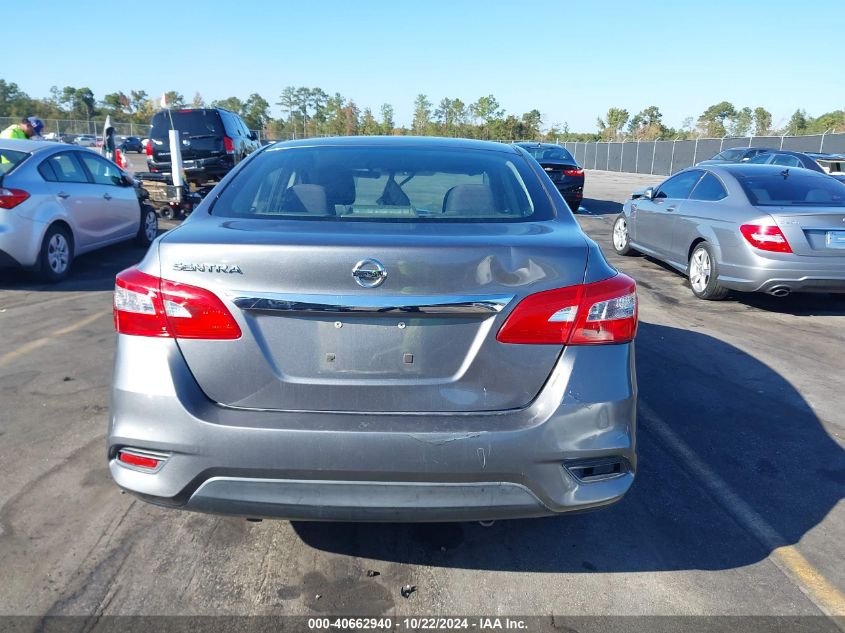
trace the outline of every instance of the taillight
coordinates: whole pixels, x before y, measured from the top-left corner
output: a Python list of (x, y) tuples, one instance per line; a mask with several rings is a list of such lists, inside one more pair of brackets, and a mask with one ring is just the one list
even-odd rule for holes
[(158, 278), (139, 271), (134, 267), (117, 274), (114, 298), (114, 314), (115, 328), (118, 333), (140, 336), (197, 339), (236, 339), (241, 337), (241, 330), (231, 314), (219, 298), (208, 290), (189, 285)]
[(152, 157), (153, 155), (152, 139), (150, 139), (147, 143), (145, 147), (145, 152), (147, 156)]
[(564, 169), (563, 171), (564, 175), (569, 176), (583, 176), (584, 174), (584, 170), (579, 168), (575, 168), (573, 169)]
[(29, 193), (20, 189), (4, 188), (0, 188), (0, 208), (6, 209), (10, 209), (20, 204), (29, 198)]
[(791, 253), (793, 252), (785, 236), (779, 227), (772, 225), (747, 225), (740, 225), (740, 231), (747, 241), (753, 246), (761, 250), (772, 252)]
[(636, 285), (633, 279), (623, 274), (618, 275), (603, 281), (540, 292), (526, 297), (512, 311), (496, 337), (500, 343), (530, 344), (581, 345), (623, 343), (633, 340), (637, 327), (637, 308)]
[(224, 147), (226, 152), (232, 154), (230, 153), (234, 153), (234, 145), (233, 140), (229, 137), (228, 136), (224, 136), (223, 141), (224, 139)]

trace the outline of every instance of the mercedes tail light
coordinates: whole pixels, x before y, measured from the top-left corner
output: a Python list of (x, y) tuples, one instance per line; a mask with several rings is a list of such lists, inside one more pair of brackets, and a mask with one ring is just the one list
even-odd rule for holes
[(779, 227), (772, 225), (755, 225), (747, 224), (740, 226), (740, 231), (747, 241), (753, 246), (761, 250), (772, 252), (789, 253), (793, 252), (785, 236)]

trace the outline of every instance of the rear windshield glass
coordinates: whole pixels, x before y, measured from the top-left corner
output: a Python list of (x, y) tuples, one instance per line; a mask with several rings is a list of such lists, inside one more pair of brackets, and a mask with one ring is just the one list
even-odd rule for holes
[(743, 149), (736, 149), (732, 150), (727, 150), (713, 157), (713, 160), (735, 161), (739, 159), (743, 153)]
[(539, 161), (544, 160), (550, 160), (569, 161), (574, 162), (572, 155), (564, 148), (547, 148), (527, 147), (523, 146), (524, 149), (530, 153), (533, 157)]
[(269, 148), (249, 163), (222, 193), (212, 209), (213, 214), (228, 217), (349, 221), (443, 222), (458, 221), (508, 222), (547, 220), (553, 217), (551, 204), (537, 177), (521, 156), (503, 152), (475, 150), (365, 147), (319, 147), (285, 148)]
[(766, 153), (758, 154), (747, 161), (748, 163), (757, 164), (764, 164), (768, 163), (772, 155)]
[(203, 110), (181, 111), (176, 110), (171, 112), (164, 111), (158, 112), (153, 118), (151, 136), (157, 139), (168, 139), (168, 132), (171, 128), (171, 118), (173, 127), (181, 132), (183, 137), (198, 138), (224, 135), (223, 127), (220, 115), (216, 110)]
[(28, 153), (7, 149), (0, 149), (0, 175), (5, 174), (10, 172), (27, 158), (29, 155)]
[(845, 206), (845, 185), (832, 178), (800, 173), (794, 169), (785, 169), (778, 174), (755, 175), (735, 175), (752, 204), (758, 206)]

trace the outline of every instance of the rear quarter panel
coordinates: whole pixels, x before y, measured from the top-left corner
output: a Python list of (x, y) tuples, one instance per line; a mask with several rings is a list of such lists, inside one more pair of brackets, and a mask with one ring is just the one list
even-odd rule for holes
[(30, 197), (26, 202), (11, 210), (11, 213), (18, 216), (19, 238), (21, 242), (18, 252), (20, 256), (18, 260), (25, 266), (31, 266), (36, 263), (44, 235), (51, 224), (58, 221), (64, 222), (70, 227), (75, 243), (76, 229), (75, 223), (63, 206), (56, 198), (49, 183), (43, 180), (37, 170), (37, 166), (48, 154), (40, 153), (33, 156), (23, 165), (3, 180), (4, 186), (22, 189), (30, 193)]
[(686, 270), (693, 245), (700, 241), (704, 240), (712, 247), (715, 257), (720, 264), (733, 262), (743, 258), (747, 249), (739, 230), (739, 225), (761, 220), (769, 222), (771, 218), (750, 205), (745, 194), (732, 176), (714, 173), (718, 177), (728, 191), (728, 197), (718, 201), (708, 201), (688, 200), (684, 202), (675, 224), (672, 247), (672, 261), (667, 262), (682, 271)]

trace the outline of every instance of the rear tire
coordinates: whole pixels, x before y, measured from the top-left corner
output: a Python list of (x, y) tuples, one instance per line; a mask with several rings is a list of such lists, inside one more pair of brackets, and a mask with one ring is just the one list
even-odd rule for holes
[(38, 262), (37, 273), (40, 279), (48, 283), (56, 283), (64, 279), (68, 276), (73, 258), (73, 240), (67, 229), (57, 225), (54, 225), (48, 228), (43, 240)]
[(707, 242), (701, 242), (693, 249), (688, 266), (688, 277), (692, 291), (697, 298), (714, 301), (724, 299), (729, 293), (728, 289), (718, 284), (718, 265), (711, 248)]
[(143, 247), (148, 247), (153, 241), (157, 235), (158, 231), (158, 218), (155, 209), (151, 206), (142, 203), (141, 208), (141, 221), (139, 229), (135, 239), (136, 244)]
[(627, 218), (621, 213), (614, 222), (612, 232), (612, 241), (614, 249), (617, 254), (624, 256), (631, 255), (635, 253), (634, 249), (630, 247), (630, 238), (627, 223)]

